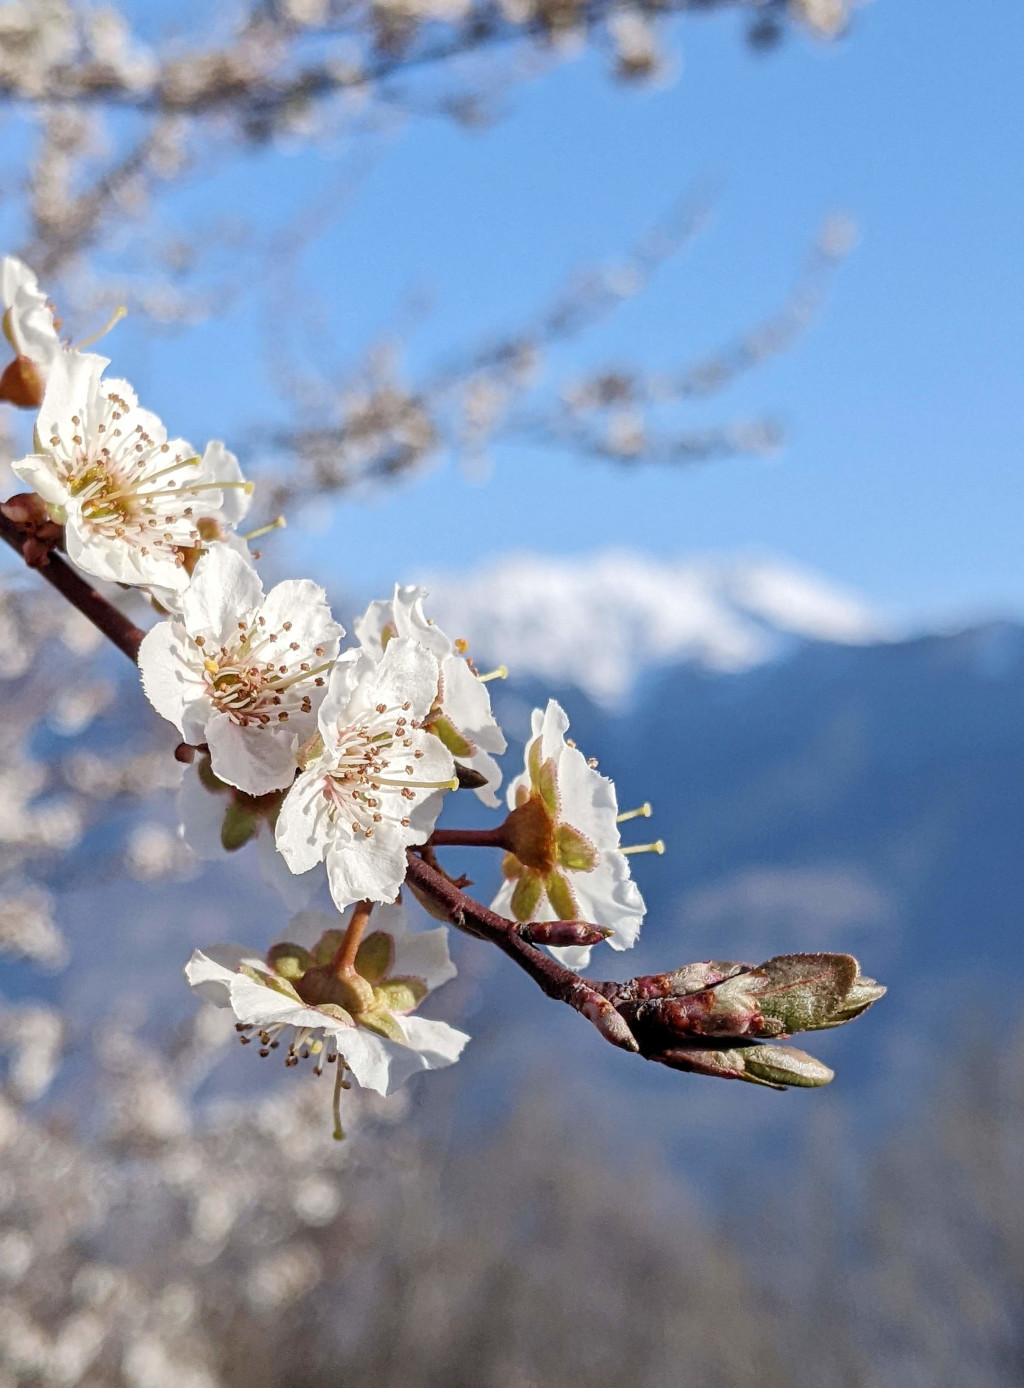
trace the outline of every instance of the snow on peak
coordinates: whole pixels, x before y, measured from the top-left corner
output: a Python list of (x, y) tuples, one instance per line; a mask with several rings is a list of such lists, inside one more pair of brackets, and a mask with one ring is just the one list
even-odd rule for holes
[(573, 560), (526, 554), (505, 556), (480, 570), (430, 581), (429, 614), (452, 636), (466, 637), (479, 668), (504, 663), (514, 675), (537, 677), (553, 685), (575, 684), (604, 706), (620, 706), (646, 669), (689, 661), (720, 672), (742, 671), (777, 657), (797, 638), (857, 645), (885, 638), (884, 625), (859, 599), (817, 575), (773, 559), (661, 561), (621, 550)]

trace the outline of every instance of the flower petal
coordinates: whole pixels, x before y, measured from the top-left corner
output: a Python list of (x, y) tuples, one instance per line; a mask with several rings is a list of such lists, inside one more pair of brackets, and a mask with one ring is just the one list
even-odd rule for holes
[(322, 811), (323, 800), (321, 792), (323, 772), (319, 762), (298, 777), (284, 799), (275, 829), (275, 843), (292, 873), (306, 873), (323, 861), (329, 839), (325, 825), (326, 816)]
[(259, 796), (288, 787), (292, 782), (298, 769), (297, 755), (298, 734), (282, 726), (246, 727), (240, 725), (226, 713), (214, 711), (206, 723), (205, 739), (209, 746), (212, 770), (218, 778), (250, 795)]
[(202, 692), (202, 682), (189, 662), (183, 633), (170, 621), (163, 621), (154, 626), (144, 637), (139, 648), (138, 663), (143, 689), (148, 699), (159, 714), (177, 727), (184, 737), (184, 715), (186, 707)]
[(195, 568), (191, 583), (182, 599), (182, 612), (187, 629), (192, 637), (202, 634), (221, 646), (236, 632), (238, 620), (251, 616), (260, 606), (263, 600), (262, 584), (254, 568), (241, 556), (225, 545), (214, 545), (202, 555)]

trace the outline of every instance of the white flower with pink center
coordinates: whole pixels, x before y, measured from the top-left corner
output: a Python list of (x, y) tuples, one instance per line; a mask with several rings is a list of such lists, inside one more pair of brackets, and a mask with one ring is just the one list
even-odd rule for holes
[(298, 751), (316, 731), (317, 715), (344, 631), (332, 618), (323, 589), (308, 580), (284, 581), (265, 595), (259, 577), (240, 555), (220, 544), (202, 556), (181, 601), (181, 614), (156, 625), (142, 641), (138, 657), (144, 690), (158, 712), (176, 726), (186, 743), (208, 746), (213, 775), (249, 795), (259, 796), (290, 786), (299, 767)]
[(67, 350), (52, 361), (36, 426), (36, 452), (13, 464), (13, 471), (44, 500), (54, 520), (65, 526), (67, 554), (77, 566), (99, 579), (181, 593), (190, 583), (188, 558), (239, 523), (251, 503), (252, 484), (244, 480), (236, 458), (219, 442), (210, 443), (201, 457), (183, 439), (169, 439), (159, 418), (141, 407), (128, 382), (102, 377), (107, 361), (102, 357)]
[(340, 910), (356, 900), (394, 902), (406, 875), (406, 848), (426, 841), (433, 829), (445, 791), (457, 787), (452, 754), (423, 726), (438, 690), (439, 662), (415, 640), (398, 637), (390, 641), (380, 660), (365, 652), (349, 652), (334, 667), (318, 719), (323, 749), (297, 780), (284, 801), (276, 826), (276, 843), (292, 872), (303, 873), (325, 860), (332, 897)]
[(481, 801), (493, 807), (499, 804), (496, 792), (501, 782), (501, 771), (492, 755), (506, 751), (506, 740), (493, 715), (486, 681), (476, 674), (464, 656), (465, 644), (454, 642), (423, 614), (423, 601), (428, 594), (424, 588), (396, 585), (393, 599), (374, 601), (354, 624), (354, 633), (366, 651), (378, 657), (395, 636), (412, 638), (435, 656), (439, 665), (439, 686), (428, 720), (428, 728), (451, 751), (457, 763), (479, 773), (485, 780), (476, 792)]

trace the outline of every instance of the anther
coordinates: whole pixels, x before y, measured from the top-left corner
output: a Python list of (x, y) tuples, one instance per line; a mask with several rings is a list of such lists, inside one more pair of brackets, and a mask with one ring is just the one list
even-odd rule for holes
[(616, 820), (617, 823), (622, 823), (639, 817), (648, 818), (652, 816), (652, 807), (650, 802), (645, 802), (640, 806), (632, 810), (618, 814)]
[(484, 683), (497, 679), (506, 679), (509, 673), (506, 666), (502, 665), (494, 670), (477, 676), (479, 682)]

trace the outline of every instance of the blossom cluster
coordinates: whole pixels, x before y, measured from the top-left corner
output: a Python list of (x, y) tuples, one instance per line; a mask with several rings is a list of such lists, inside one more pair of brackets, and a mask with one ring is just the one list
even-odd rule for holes
[[(138, 590), (160, 617), (140, 641), (138, 663), (144, 694), (181, 737), (180, 759), (190, 762), (179, 800), (184, 838), (228, 852), (257, 837), (269, 858), (267, 876), (295, 906), (325, 887), (339, 916), (304, 911), (265, 956), (246, 946), (215, 946), (195, 953), (185, 971), (197, 994), (233, 1010), (241, 1039), (269, 1055), (289, 1032), (288, 1063), (311, 1056), (335, 1066), (337, 1096), (345, 1074), (383, 1094), (416, 1070), (452, 1064), (468, 1038), (445, 1024), (412, 1015), (430, 992), (453, 975), (444, 929), (410, 933), (399, 905), (411, 849), (428, 844), (448, 793), (471, 787), (486, 806), (498, 807), (505, 738), (493, 712), (487, 676), (426, 614), (424, 589), (396, 585), (390, 598), (372, 602), (354, 624), (354, 642), (347, 647), (323, 589), (308, 579), (286, 580), (265, 592), (241, 525), (255, 489), (222, 441), (200, 449), (171, 434), (125, 381), (107, 375), (108, 360), (64, 342), (52, 307), (28, 267), (10, 257), (0, 263), (4, 332), (13, 354), (0, 377), (0, 398), (37, 411), (33, 451), (12, 466), (31, 492), (18, 513), (42, 514), (73, 565), (96, 582)], [(636, 941), (645, 908), (619, 837), (619, 816), (614, 787), (567, 737), (569, 720), (554, 700), (535, 713), (523, 771), (507, 788), (508, 814), (491, 843), (504, 850), (503, 882), (492, 908), (519, 922), (592, 922), (616, 950)], [(573, 967), (587, 963), (592, 945), (553, 950)]]

